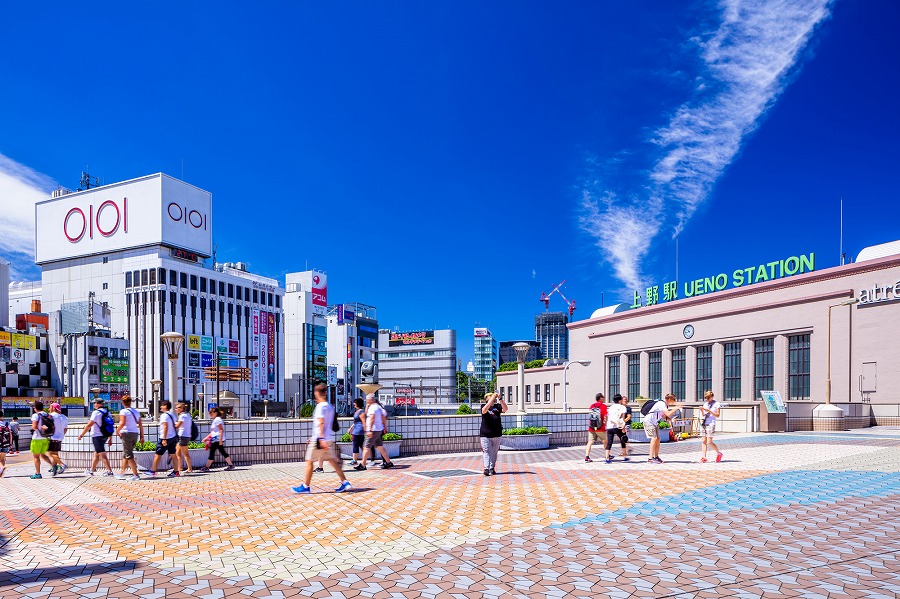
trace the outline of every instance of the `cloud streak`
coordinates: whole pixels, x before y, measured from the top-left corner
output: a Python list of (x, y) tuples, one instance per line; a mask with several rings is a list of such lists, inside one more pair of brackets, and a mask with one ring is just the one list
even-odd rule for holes
[(650, 140), (656, 149), (639, 193), (632, 195), (606, 188), (603, 181), (593, 183), (584, 190), (581, 205), (580, 225), (593, 238), (605, 261), (611, 265), (617, 278), (630, 289), (639, 289), (643, 280), (641, 266), (655, 238), (666, 229), (677, 235), (706, 199), (717, 180), (737, 155), (744, 139), (758, 127), (762, 118), (788, 85), (793, 68), (818, 26), (830, 16), (831, 0), (724, 0), (719, 3), (720, 19), (717, 29), (697, 41), (703, 70), (697, 81), (693, 100), (679, 106), (666, 124), (651, 134)]
[(35, 203), (49, 198), (51, 191), (57, 188), (57, 184), (52, 179), (33, 170), (0, 154), (0, 204), (3, 208), (3, 214), (0, 218), (0, 257), (11, 263), (11, 275), (14, 280), (34, 277), (38, 273), (34, 264), (34, 241), (35, 237), (34, 208)]

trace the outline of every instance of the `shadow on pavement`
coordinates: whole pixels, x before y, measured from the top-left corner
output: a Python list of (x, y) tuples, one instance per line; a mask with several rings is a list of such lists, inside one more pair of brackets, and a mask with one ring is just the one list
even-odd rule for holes
[(64, 566), (56, 568), (36, 569), (7, 570), (0, 572), (0, 588), (45, 580), (55, 580), (73, 577), (87, 577), (119, 572), (132, 571), (139, 567), (139, 562), (127, 560), (122, 562), (104, 563), (95, 563), (82, 565)]

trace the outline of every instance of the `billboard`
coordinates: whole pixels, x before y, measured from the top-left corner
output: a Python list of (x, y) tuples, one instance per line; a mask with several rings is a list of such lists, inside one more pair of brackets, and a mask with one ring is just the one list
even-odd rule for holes
[(338, 325), (348, 324), (352, 325), (355, 324), (355, 313), (350, 309), (345, 307), (344, 304), (339, 304), (337, 313)]
[(252, 329), (251, 346), (250, 353), (258, 357), (256, 361), (251, 362), (252, 373), (251, 374), (251, 393), (255, 395), (259, 394), (260, 386), (260, 378), (261, 366), (260, 362), (261, 358), (260, 345), (260, 311), (254, 308), (251, 313), (252, 322), (251, 325)]
[(112, 358), (100, 358), (100, 381), (103, 383), (129, 383), (129, 363), (128, 359)]
[(136, 247), (162, 244), (195, 252), (204, 257), (210, 256), (212, 248), (212, 218), (210, 193), (159, 173), (150, 176), (64, 195), (35, 204), (35, 260), (38, 264), (75, 257), (98, 254)]
[(486, 337), (490, 336), (490, 331), (486, 328), (475, 328), (474, 331), (474, 336), (477, 337)]
[(434, 343), (434, 330), (428, 330), (426, 331), (400, 332), (394, 332), (390, 333), (389, 342), (390, 347), (417, 345), (429, 345)]
[(268, 358), (266, 371), (267, 375), (268, 391), (269, 395), (275, 395), (275, 366), (276, 362), (275, 353), (275, 342), (276, 336), (275, 317), (275, 313), (271, 312), (267, 312), (268, 325), (267, 352)]
[(312, 313), (326, 315), (327, 307), (327, 276), (321, 272), (313, 272), (312, 277), (311, 296), (312, 294)]

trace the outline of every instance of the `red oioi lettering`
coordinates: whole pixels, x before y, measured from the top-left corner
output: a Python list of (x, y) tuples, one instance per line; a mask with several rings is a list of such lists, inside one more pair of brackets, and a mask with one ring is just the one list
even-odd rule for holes
[[(82, 208), (74, 207), (69, 210), (64, 218), (63, 224), (64, 234), (69, 242), (77, 243), (87, 234), (91, 240), (94, 236), (94, 228), (102, 237), (109, 237), (113, 235), (122, 227), (123, 231), (127, 234), (128, 216), (127, 196), (121, 200), (121, 205), (113, 200), (104, 200), (95, 211), (93, 203), (89, 205), (87, 216)], [(114, 210), (114, 221), (107, 219), (106, 228), (100, 218), (105, 214), (111, 215)]]
[(175, 222), (182, 222), (193, 227), (193, 228), (207, 230), (207, 216), (194, 209), (190, 209), (185, 206), (183, 207), (175, 202), (170, 202), (167, 207), (168, 216)]

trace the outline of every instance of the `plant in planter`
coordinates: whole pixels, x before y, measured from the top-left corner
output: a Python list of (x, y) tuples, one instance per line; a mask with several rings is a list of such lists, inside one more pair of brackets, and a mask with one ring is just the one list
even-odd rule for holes
[(501, 449), (512, 450), (524, 450), (547, 449), (550, 445), (550, 432), (548, 428), (544, 427), (522, 427), (518, 428), (504, 429), (500, 447)]
[(456, 412), (457, 415), (468, 415), (476, 413), (468, 404), (464, 403), (459, 405)]
[[(157, 443), (149, 441), (136, 442), (134, 453), (136, 463), (141, 470), (150, 470), (152, 466), (153, 456), (154, 456)], [(164, 455), (160, 461), (160, 467), (164, 468), (168, 468), (168, 456)]]
[[(400, 457), (400, 448), (402, 439), (402, 435), (390, 432), (383, 435), (382, 439), (389, 458)], [(339, 439), (337, 443), (342, 456), (350, 458), (352, 455), (352, 439), (349, 433), (344, 433)]]

